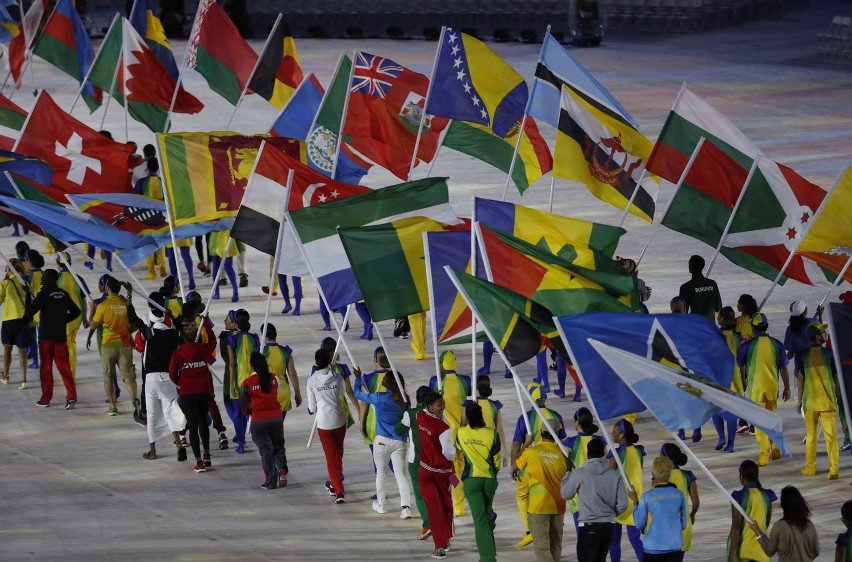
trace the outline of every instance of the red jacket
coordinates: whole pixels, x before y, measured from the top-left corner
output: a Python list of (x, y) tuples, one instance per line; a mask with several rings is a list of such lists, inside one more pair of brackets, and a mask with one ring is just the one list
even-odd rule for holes
[(420, 442), (420, 467), (433, 472), (448, 473), (453, 471), (453, 461), (448, 459), (444, 452), (449, 453), (452, 448), (450, 428), (444, 421), (424, 409), (418, 412), (416, 418)]
[(271, 385), (268, 393), (264, 393), (261, 389), (259, 375), (253, 372), (249, 377), (244, 380), (241, 390), (240, 403), (241, 409), (255, 421), (270, 419), (281, 418), (281, 408), (278, 398), (278, 381), (275, 375), (270, 373)]
[(170, 379), (178, 386), (180, 395), (199, 394), (212, 394), (214, 390), (209, 365), (211, 353), (215, 350), (216, 340), (214, 335), (209, 327), (205, 326), (207, 334), (207, 343), (182, 343), (172, 355), (169, 370)]

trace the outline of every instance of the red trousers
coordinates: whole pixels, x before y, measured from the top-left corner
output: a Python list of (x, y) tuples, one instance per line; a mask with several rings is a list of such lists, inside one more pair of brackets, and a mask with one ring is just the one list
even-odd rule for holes
[(326, 459), (329, 479), (332, 486), (336, 494), (345, 493), (342, 478), (343, 470), (342, 463), (344, 448), (344, 440), (346, 432), (346, 426), (344, 425), (335, 429), (329, 430), (317, 429), (318, 433)]
[(429, 526), (432, 531), (432, 537), (436, 548), (446, 547), (453, 535), (453, 505), (452, 494), (450, 490), (450, 473), (439, 473), (427, 470), (420, 466), (418, 478), (420, 488), (420, 492), (427, 509)]
[(39, 343), (40, 347), (41, 361), (40, 375), (42, 390), (41, 403), (50, 403), (53, 397), (54, 384), (52, 366), (54, 361), (60, 374), (66, 390), (66, 400), (77, 400), (77, 396), (74, 378), (70, 366), (67, 342), (55, 342), (41, 339)]

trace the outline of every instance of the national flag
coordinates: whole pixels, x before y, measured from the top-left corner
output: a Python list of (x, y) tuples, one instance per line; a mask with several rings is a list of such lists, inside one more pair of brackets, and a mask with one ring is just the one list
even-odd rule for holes
[(277, 108), (283, 108), (304, 79), (299, 59), (295, 41), (283, 16), (273, 30), (266, 49), (258, 60), (254, 74), (249, 85), (249, 89), (264, 98)]
[(147, 46), (174, 80), (178, 80), (179, 72), (175, 58), (165, 32), (155, 4), (153, 0), (134, 0), (129, 19), (132, 26), (144, 40)]
[[(48, 205), (61, 206), (59, 199), (64, 199), (62, 195), (48, 186), (35, 182), (28, 178), (12, 172), (3, 173), (3, 178), (9, 182), (6, 187), (13, 193), (9, 197), (22, 199), (26, 201), (42, 203)], [(0, 203), (0, 213), (39, 235), (47, 236), (41, 227), (32, 222), (18, 211)], [(3, 195), (7, 195), (4, 188)]]
[[(847, 166), (841, 175), (834, 190), (825, 203), (821, 213), (812, 224), (797, 250), (798, 254), (813, 261), (837, 274), (838, 275), (852, 256), (852, 188), (852, 168)], [(852, 282), (852, 268), (848, 268), (844, 276), (847, 281)]]
[(356, 185), (368, 171), (372, 165), (354, 155), (346, 142), (342, 142), (335, 172), (335, 158), (341, 121), (348, 90), (348, 84), (352, 62), (346, 55), (341, 55), (330, 85), (323, 98), (318, 110), (314, 112), (315, 118), (312, 123), (306, 142), (307, 147), (308, 163), (311, 167), (330, 177), (334, 171), (334, 180)]
[(21, 25), (13, 19), (5, 6), (0, 6), (0, 43), (8, 43), (21, 33)]
[(373, 322), (403, 317), (429, 310), (428, 288), (423, 239), (424, 232), (444, 231), (445, 225), (429, 218), (416, 216), (395, 220), (387, 223), (339, 230), (339, 236)]
[[(256, 166), (245, 192), (231, 232), (231, 237), (270, 255), (275, 255), (280, 222), (286, 209), (291, 211), (357, 194), (371, 192), (370, 188), (333, 181), (291, 157), (272, 144), (264, 143), (258, 156)], [(286, 184), (290, 170), (294, 172), (288, 200)], [(290, 246), (291, 250), (287, 252), (294, 258), (301, 258), (298, 248)]]
[(792, 452), (783, 436), (783, 423), (780, 415), (763, 407), (705, 377), (705, 373), (685, 373), (635, 354), (593, 340), (589, 343), (605, 362), (649, 409), (668, 432), (675, 432), (683, 428), (699, 428), (715, 415), (726, 412), (747, 421), (768, 435), (773, 442), (777, 444), (783, 453), (789, 456)]
[[(766, 158), (762, 158), (746, 190), (724, 242), (722, 253), (733, 263), (769, 279), (774, 279), (807, 231), (827, 193), (824, 189), (804, 179), (791, 169)], [(795, 255), (784, 272), (785, 276), (806, 284), (812, 284), (821, 280), (819, 268), (810, 269), (801, 255)]]
[(34, 43), (36, 38), (40, 33), (40, 26), (45, 10), (45, 6), (48, 0), (34, 0), (23, 18), (22, 25), (22, 32), (15, 37), (9, 44), (9, 62), (11, 74), (15, 81), (16, 87), (20, 88), (23, 69), (26, 60), (27, 52)]
[[(492, 228), (538, 246), (545, 247), (553, 254), (558, 255), (567, 245), (576, 249), (587, 248), (595, 251), (603, 256), (611, 258), (614, 254), (621, 236), (626, 232), (623, 228), (606, 225), (558, 215), (510, 203), (476, 197), (474, 203), (474, 214), (475, 220)], [(594, 265), (594, 256), (579, 252), (575, 262), (581, 266)]]
[(5, 150), (0, 150), (0, 194), (14, 197), (17, 193), (4, 172), (12, 172), (32, 180), (40, 184), (48, 185), (52, 184), (53, 170), (47, 163), (40, 159), (23, 155)]
[(0, 94), (0, 150), (12, 150), (21, 130), (26, 119), (27, 113), (21, 108), (7, 97)]
[(130, 188), (128, 161), (132, 148), (128, 145), (111, 140), (66, 113), (57, 105), (46, 91), (41, 90), (20, 136), (16, 152), (40, 158), (49, 164), (54, 170), (53, 185), (66, 193), (129, 192)]
[[(494, 134), (484, 125), (459, 121), (452, 121), (443, 140), (443, 146), (462, 152), (489, 164), (505, 173), (509, 173), (520, 126), (519, 122), (502, 138)], [(525, 190), (545, 174), (553, 169), (553, 160), (549, 147), (540, 134), (534, 119), (528, 118), (525, 123), (524, 130), (518, 150), (518, 155), (512, 168), (512, 180), (522, 195)]]
[(554, 176), (584, 183), (594, 196), (620, 209), (625, 209), (631, 198), (630, 212), (649, 222), (653, 221), (659, 184), (654, 177), (646, 174), (637, 190), (638, 183), (643, 174), (645, 163), (653, 147), (652, 143), (630, 124), (620, 119), (616, 119), (587, 103), (567, 88), (563, 87), (554, 161)]
[[(630, 312), (632, 302), (639, 304), (635, 278), (616, 263), (608, 258), (601, 259), (600, 270), (583, 268), (572, 263), (570, 254), (564, 253), (565, 259), (551, 253), (545, 248), (538, 247), (506, 234), (481, 226), (481, 240), (486, 256), (486, 265), (490, 273), (490, 279), (496, 284), (511, 290), (544, 306), (557, 315), (561, 315), (595, 311)], [(619, 302), (618, 298), (625, 296), (627, 303)], [(606, 266), (607, 259), (611, 265)]]
[(446, 119), (424, 116), (423, 108), (429, 85), (429, 78), (425, 75), (414, 72), (390, 59), (356, 50), (354, 57), (347, 112), (344, 122), (344, 138), (352, 138), (352, 145), (365, 156), (402, 179), (407, 179), (421, 121), (425, 118), (417, 151), (417, 159), (428, 162), (434, 158), (440, 141), (440, 135), (447, 124)]
[(89, 81), (84, 81), (93, 63), (94, 53), (90, 39), (71, 0), (58, 0), (53, 12), (33, 46), (33, 53), (39, 56), (76, 79), (81, 85), (84, 100), (92, 111), (101, 105), (103, 92)]
[(433, 72), (433, 82), (426, 112), (432, 115), (487, 125), (497, 136), (504, 137), (514, 125), (522, 119), (528, 98), (528, 89), (523, 77), (481, 41), (451, 28), (444, 28), (441, 37), (441, 43)]
[(671, 229), (697, 239), (714, 248), (718, 246), (734, 207), (744, 188), (748, 173), (748, 168), (744, 168), (711, 141), (705, 139), (698, 151), (692, 165), (679, 189), (675, 192), (661, 223)]
[(588, 392), (593, 398), (601, 418), (610, 419), (630, 413), (642, 411), (646, 408), (592, 347), (587, 340), (591, 338), (643, 357), (692, 373), (696, 373), (726, 388), (730, 387), (734, 369), (734, 359), (723, 336), (715, 326), (702, 317), (690, 314), (625, 314), (600, 312), (559, 317), (557, 323), (560, 333), (569, 349), (572, 362), (584, 375)]
[(629, 113), (605, 87), (601, 85), (587, 69), (572, 57), (566, 49), (548, 32), (545, 36), (540, 53), (539, 62), (536, 68), (529, 106), (528, 114), (553, 126), (558, 128), (561, 93), (564, 85), (596, 110), (637, 129), (638, 125)]
[(336, 229), (351, 228), (373, 224), (382, 224), (413, 216), (425, 217), (446, 224), (456, 224), (458, 220), (449, 202), (448, 187), (445, 178), (427, 178), (417, 181), (394, 185), (362, 194), (301, 209), (290, 213), (291, 223), (297, 233), (308, 260), (331, 309), (342, 307), (363, 299)]
[(320, 82), (313, 73), (309, 73), (296, 89), (281, 111), (269, 132), (272, 135), (293, 138), (298, 140), (307, 141), (315, 117), (318, 111), (325, 92)]
[(198, 132), (158, 134), (159, 153), (162, 161), (162, 172), (171, 212), (175, 225), (179, 225), (236, 216), (261, 144), (265, 140), (299, 160), (305, 161), (304, 143), (291, 139), (261, 135), (248, 136), (225, 132)]
[(259, 57), (243, 38), (222, 7), (214, 1), (206, 0), (199, 8), (196, 20), (188, 44), (185, 60), (186, 67), (195, 69), (205, 78), (209, 86), (233, 105), (237, 104)]
[(647, 160), (646, 167), (649, 171), (673, 183), (677, 183), (688, 162), (689, 158), (702, 137), (710, 141), (743, 167), (749, 169), (753, 161), (761, 152), (734, 124), (703, 99), (684, 87), (678, 96), (669, 114), (651, 153)]
[(840, 395), (845, 412), (850, 412), (849, 399), (852, 394), (852, 305), (832, 302), (827, 305), (827, 315), (826, 319), (831, 340), (831, 347), (840, 386)]

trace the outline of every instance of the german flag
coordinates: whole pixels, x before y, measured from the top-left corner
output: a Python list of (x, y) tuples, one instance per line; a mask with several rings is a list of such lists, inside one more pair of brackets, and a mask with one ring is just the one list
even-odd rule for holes
[(295, 41), (283, 17), (274, 30), (266, 48), (258, 61), (254, 75), (249, 84), (249, 89), (267, 100), (278, 109), (282, 109), (301, 83), (304, 77), (299, 60)]

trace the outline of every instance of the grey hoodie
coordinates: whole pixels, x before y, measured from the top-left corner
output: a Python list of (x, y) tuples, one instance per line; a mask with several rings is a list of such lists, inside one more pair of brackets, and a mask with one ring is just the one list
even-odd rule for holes
[(582, 467), (566, 474), (561, 482), (561, 495), (565, 500), (569, 500), (578, 494), (579, 518), (580, 523), (613, 523), (616, 517), (627, 509), (628, 501), (625, 488), (619, 473), (611, 468), (607, 459), (603, 458), (593, 458), (587, 460)]

